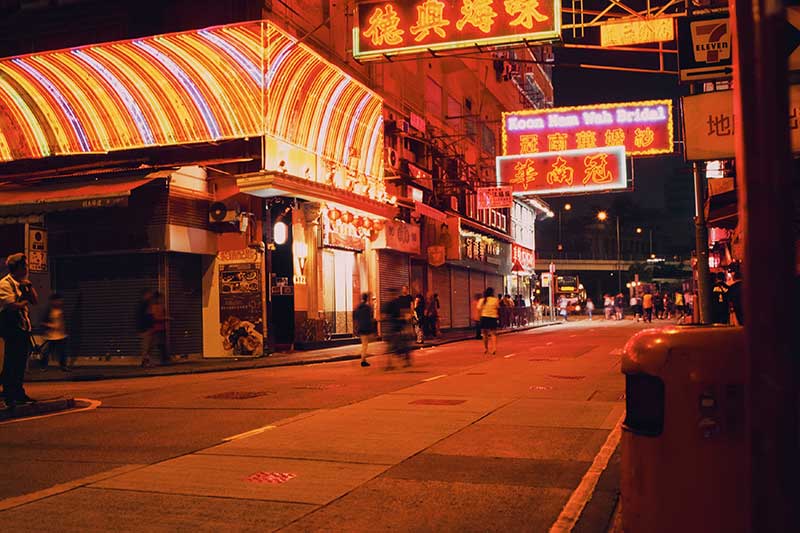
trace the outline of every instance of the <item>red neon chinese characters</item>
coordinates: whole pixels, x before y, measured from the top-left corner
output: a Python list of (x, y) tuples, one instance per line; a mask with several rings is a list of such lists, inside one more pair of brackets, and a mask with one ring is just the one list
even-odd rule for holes
[(636, 147), (643, 148), (650, 146), (653, 142), (655, 138), (655, 134), (651, 127), (647, 127), (643, 129), (636, 128), (635, 133), (634, 143)]
[(558, 156), (551, 169), (547, 174), (547, 184), (553, 184), (555, 183), (571, 185), (573, 184), (574, 169), (568, 165), (566, 160), (560, 156)]
[(494, 22), (494, 19), (497, 15), (492, 6), (494, 0), (464, 0), (463, 4), (460, 10), (462, 15), (461, 19), (457, 21), (456, 26), (459, 31), (463, 29), (466, 24), (470, 24), (476, 27), (485, 33), (489, 33), (490, 29)]
[(550, 18), (543, 14), (539, 10), (539, 0), (505, 0), (504, 3), (506, 11), (509, 15), (516, 16), (516, 18), (510, 22), (510, 26), (522, 26), (528, 29), (532, 29), (534, 20), (537, 22), (544, 22)]
[(509, 181), (514, 185), (521, 185), (524, 190), (528, 190), (529, 184), (533, 183), (538, 175), (538, 173), (535, 167), (535, 162), (532, 160), (521, 160), (515, 164), (513, 178)]
[(427, 0), (417, 7), (418, 16), (416, 25), (410, 27), (410, 33), (415, 36), (415, 41), (419, 42), (429, 36), (431, 31), (433, 31), (442, 38), (446, 37), (446, 33), (443, 28), (451, 23), (449, 20), (443, 18), (443, 13), (445, 4), (438, 0)]
[(383, 44), (394, 45), (400, 44), (403, 40), (402, 36), (405, 32), (399, 28), (400, 20), (394, 8), (390, 5), (386, 5), (384, 9), (377, 7), (369, 19), (369, 27), (363, 32), (364, 36), (370, 39), (374, 46), (382, 46)]
[(613, 182), (613, 176), (611, 171), (606, 168), (608, 155), (605, 153), (598, 153), (598, 154), (584, 157), (585, 175), (582, 182), (584, 185), (590, 182), (601, 184)]

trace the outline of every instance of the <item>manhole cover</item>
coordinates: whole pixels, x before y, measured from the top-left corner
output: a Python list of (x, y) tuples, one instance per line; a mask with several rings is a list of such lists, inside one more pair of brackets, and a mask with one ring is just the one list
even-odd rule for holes
[(241, 400), (254, 398), (270, 394), (274, 394), (274, 391), (230, 391), (207, 396), (205, 397), (208, 399), (235, 400)]
[(246, 478), (246, 482), (268, 484), (282, 484), (296, 477), (296, 474), (291, 473), (269, 472), (262, 472), (264, 471), (252, 474)]
[(420, 399), (409, 402), (409, 404), (416, 405), (456, 405), (464, 403), (466, 400), (439, 399)]
[(550, 375), (548, 376), (555, 379), (574, 380), (578, 380), (586, 378), (584, 377), (586, 376), (572, 375)]

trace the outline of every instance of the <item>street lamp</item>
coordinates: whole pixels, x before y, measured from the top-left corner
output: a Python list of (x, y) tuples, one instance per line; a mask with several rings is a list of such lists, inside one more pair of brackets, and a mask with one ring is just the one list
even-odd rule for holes
[[(621, 271), (620, 248), (620, 217), (615, 215), (616, 223), (616, 260), (617, 272), (618, 288), (618, 292), (621, 293)], [(608, 218), (608, 213), (603, 210), (597, 213), (597, 219), (602, 222), (605, 222)]]
[(565, 203), (563, 208), (558, 210), (558, 234), (557, 251), (561, 252), (564, 248), (562, 238), (562, 211), (569, 211), (572, 209), (572, 205), (569, 203)]
[[(648, 228), (649, 238), (649, 253), (651, 257), (654, 257), (653, 250), (653, 230), (650, 228)], [(638, 234), (642, 234), (644, 230), (643, 229), (642, 227), (636, 227), (635, 232)]]

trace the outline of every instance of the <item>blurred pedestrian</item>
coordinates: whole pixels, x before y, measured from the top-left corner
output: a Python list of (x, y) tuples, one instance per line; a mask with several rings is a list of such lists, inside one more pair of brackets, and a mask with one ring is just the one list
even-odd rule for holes
[(685, 308), (684, 297), (683, 293), (680, 289), (675, 292), (674, 296), (675, 302), (675, 310), (677, 322), (679, 324), (683, 323), (685, 316)]
[(632, 295), (629, 303), (631, 311), (634, 315), (634, 321), (638, 323), (641, 319), (640, 299), (636, 295)]
[(361, 302), (353, 312), (353, 317), (355, 328), (355, 333), (360, 337), (361, 343), (361, 367), (367, 367), (371, 365), (367, 362), (368, 351), (368, 346), (371, 338), (375, 333), (374, 309), (369, 303), (370, 296), (369, 293), (362, 293)]
[(479, 302), (481, 328), (483, 336), (484, 348), (484, 354), (496, 355), (497, 334), (500, 312), (500, 300), (494, 296), (494, 290), (491, 286), (485, 289), (483, 298)]
[(480, 293), (474, 293), (473, 303), (471, 309), (471, 317), (475, 328), (476, 340), (482, 340), (482, 334), (480, 321), (481, 313), (480, 304), (482, 297)]
[(44, 333), (45, 345), (42, 353), (41, 366), (43, 370), (47, 369), (51, 358), (56, 359), (62, 371), (70, 371), (66, 349), (67, 345), (67, 333), (63, 310), (64, 304), (62, 296), (59, 293), (55, 292), (50, 295), (48, 306), (43, 316), (42, 325), (44, 328)]
[(438, 294), (429, 293), (429, 295), (426, 301), (425, 318), (425, 336), (434, 337), (438, 336), (439, 322), (439, 310), (440, 304)]
[(568, 302), (567, 297), (561, 296), (558, 301), (559, 315), (563, 318), (564, 322), (568, 321)]
[(712, 298), (711, 313), (712, 323), (725, 324), (729, 324), (730, 318), (730, 310), (728, 296), (729, 289), (725, 281), (725, 273), (719, 271), (715, 276), (715, 282), (712, 291)]
[(389, 290), (390, 299), (382, 307), (383, 332), (389, 346), (386, 370), (394, 369), (392, 358), (396, 356), (403, 358), (406, 366), (411, 366), (411, 338), (410, 325), (406, 307), (407, 299), (407, 287), (404, 287), (403, 293), (398, 294), (398, 290), (393, 288)]
[(694, 293), (688, 290), (684, 292), (684, 299), (685, 311), (690, 323), (694, 323)]
[(425, 300), (422, 294), (418, 293), (414, 299), (412, 309), (412, 324), (414, 328), (415, 337), (418, 344), (422, 344), (424, 341), (425, 313), (426, 307)]
[(610, 320), (612, 316), (613, 312), (613, 300), (609, 294), (604, 294), (604, 316), (605, 320)]
[(657, 292), (653, 294), (653, 304), (654, 314), (656, 319), (662, 319), (664, 310), (663, 301), (663, 297), (661, 293), (657, 291)]
[(732, 271), (733, 281), (728, 287), (728, 299), (736, 320), (736, 325), (743, 326), (744, 324), (743, 297), (743, 283), (741, 273), (738, 269)]
[(4, 341), (5, 347), (2, 373), (3, 395), (7, 408), (13, 408), (19, 403), (29, 403), (34, 401), (24, 391), (24, 375), (32, 345), (32, 327), (29, 312), (30, 305), (38, 303), (38, 294), (29, 279), (27, 257), (21, 253), (9, 255), (5, 262), (9, 273), (0, 280), (0, 335)]
[(654, 307), (654, 299), (653, 295), (650, 291), (650, 289), (647, 289), (644, 294), (642, 299), (643, 315), (643, 320), (649, 323), (653, 323), (652, 322)]
[(153, 318), (151, 311), (151, 302), (154, 292), (150, 289), (143, 289), (140, 300), (137, 306), (135, 315), (136, 329), (141, 339), (141, 356), (142, 354), (141, 366), (144, 367), (150, 366), (150, 357), (152, 350), (153, 338), (152, 334)]
[(615, 316), (616, 320), (623, 320), (624, 316), (623, 312), (624, 304), (624, 296), (621, 292), (616, 295), (614, 302), (614, 308)]
[(589, 320), (592, 321), (593, 319), (593, 313), (595, 309), (595, 306), (591, 298), (587, 298), (585, 306), (586, 306), (586, 309)]

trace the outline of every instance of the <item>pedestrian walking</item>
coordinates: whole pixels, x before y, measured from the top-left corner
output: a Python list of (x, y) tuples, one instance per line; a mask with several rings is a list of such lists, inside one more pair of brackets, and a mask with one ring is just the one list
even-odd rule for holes
[(725, 281), (725, 273), (719, 271), (715, 277), (715, 282), (712, 291), (712, 303), (711, 307), (712, 323), (725, 324), (729, 324), (730, 316), (730, 310), (728, 296), (729, 289)]
[(675, 310), (677, 322), (679, 324), (683, 323), (685, 316), (686, 311), (685, 310), (684, 294), (681, 290), (677, 290), (674, 295), (675, 301)]
[(422, 344), (424, 342), (425, 312), (426, 307), (425, 300), (422, 294), (417, 294), (413, 301), (412, 314), (412, 324), (414, 328), (415, 337), (418, 344)]
[(593, 319), (593, 313), (595, 309), (595, 306), (591, 298), (587, 298), (586, 305), (586, 309), (589, 320), (592, 321)]
[(375, 333), (374, 309), (369, 303), (370, 297), (370, 293), (362, 293), (361, 302), (353, 312), (355, 332), (360, 338), (361, 342), (361, 366), (366, 367), (370, 366), (367, 360), (369, 343), (371, 338)]
[(405, 366), (411, 366), (411, 335), (408, 314), (408, 290), (406, 286), (401, 294), (394, 288), (389, 290), (390, 299), (382, 306), (383, 331), (389, 346), (386, 370), (394, 369), (392, 357), (397, 356), (405, 360)]
[(482, 330), (484, 346), (484, 354), (488, 354), (495, 355), (497, 344), (497, 332), (500, 314), (500, 300), (494, 296), (494, 290), (491, 286), (485, 289), (483, 298), (479, 302), (481, 330)]
[(743, 295), (743, 283), (740, 271), (737, 269), (732, 272), (733, 278), (733, 283), (728, 286), (728, 299), (736, 320), (736, 325), (743, 326), (744, 324)]
[(67, 372), (71, 370), (68, 364), (67, 349), (67, 334), (63, 310), (64, 304), (62, 296), (55, 292), (50, 295), (48, 306), (43, 316), (42, 325), (44, 329), (44, 335), (45, 343), (40, 364), (43, 370), (47, 369), (51, 358), (57, 360), (61, 370)]
[(642, 299), (643, 315), (643, 320), (649, 323), (652, 323), (653, 314), (654, 310), (654, 298), (652, 294), (648, 288), (644, 294)]
[(659, 319), (663, 319), (663, 310), (664, 312), (663, 303), (663, 299), (662, 295), (658, 292), (653, 294), (653, 306), (655, 318)]
[(9, 273), (0, 280), (0, 333), (5, 345), (4, 359), (2, 373), (3, 397), (7, 408), (13, 408), (19, 403), (28, 403), (35, 402), (24, 391), (24, 374), (32, 346), (32, 327), (29, 312), (30, 305), (38, 303), (38, 294), (29, 279), (27, 257), (21, 253), (9, 255), (5, 262)]
[(684, 292), (684, 299), (685, 311), (690, 323), (694, 323), (694, 293), (688, 290)]
[(604, 294), (604, 316), (605, 320), (609, 320), (612, 318), (613, 310), (613, 300), (609, 294)]
[(480, 321), (481, 314), (480, 303), (483, 296), (479, 293), (474, 293), (473, 304), (471, 307), (471, 316), (475, 329), (476, 340), (482, 340), (482, 333)]
[(624, 296), (621, 292), (616, 295), (614, 302), (614, 308), (615, 316), (616, 320), (622, 320), (624, 317), (623, 313), (624, 301)]
[(425, 319), (426, 329), (425, 334), (431, 337), (435, 337), (439, 335), (439, 313), (440, 303), (438, 294), (434, 293), (435, 294), (430, 294), (426, 302)]
[(568, 321), (568, 301), (566, 297), (560, 296), (558, 303), (559, 311), (559, 315), (563, 318), (564, 322)]

